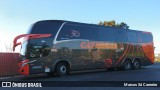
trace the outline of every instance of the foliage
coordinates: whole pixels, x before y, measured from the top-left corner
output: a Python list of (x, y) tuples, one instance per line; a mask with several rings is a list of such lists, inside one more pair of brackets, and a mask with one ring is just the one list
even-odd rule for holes
[(109, 26), (110, 27), (114, 27), (126, 29), (129, 29), (129, 26), (124, 22), (118, 23), (117, 24), (115, 20), (110, 20), (112, 21), (104, 21), (102, 22), (101, 20), (98, 24), (98, 25)]

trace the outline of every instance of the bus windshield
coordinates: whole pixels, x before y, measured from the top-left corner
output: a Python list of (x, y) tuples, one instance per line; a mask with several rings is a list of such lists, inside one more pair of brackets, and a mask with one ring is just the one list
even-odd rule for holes
[[(28, 52), (28, 57), (26, 57), (30, 59), (33, 58), (38, 58), (48, 56), (48, 55), (50, 52), (52, 44), (50, 43), (52, 43), (49, 38), (40, 38), (38, 39), (33, 39), (29, 41), (27, 52)], [(42, 42), (43, 41), (45, 42)]]
[(56, 37), (55, 36), (62, 23), (50, 22), (39, 22), (33, 25), (32, 26), (29, 31), (28, 34), (52, 34), (51, 38), (52, 37)]

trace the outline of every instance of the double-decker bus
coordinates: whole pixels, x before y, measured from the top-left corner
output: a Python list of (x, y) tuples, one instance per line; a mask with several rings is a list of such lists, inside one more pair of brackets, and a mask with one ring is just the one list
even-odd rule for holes
[[(138, 69), (142, 66), (150, 65), (154, 63), (154, 52), (153, 37), (150, 32), (126, 29), (111, 27), (102, 26), (90, 24), (80, 23), (68, 21), (58, 20), (42, 20), (44, 21), (39, 21), (33, 24), (27, 34), (17, 36), (14, 40), (14, 44), (13, 48), (14, 50), (16, 46), (21, 44), (20, 57), (19, 64), (19, 73), (22, 74), (27, 75), (41, 73), (46, 73), (50, 75), (55, 73), (60, 76), (68, 75), (71, 71), (82, 70), (101, 69), (122, 68), (125, 70)], [(17, 42), (18, 38), (19, 39), (23, 37), (24, 39), (21, 43)]]

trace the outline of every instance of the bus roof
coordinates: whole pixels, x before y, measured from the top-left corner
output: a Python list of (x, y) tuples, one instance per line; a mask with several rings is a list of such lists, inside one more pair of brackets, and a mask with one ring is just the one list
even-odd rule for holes
[(55, 24), (55, 22), (60, 23), (68, 22), (69, 23), (74, 24), (87, 26), (98, 27), (110, 28), (114, 29), (112, 28), (120, 30), (124, 30), (129, 31), (127, 30), (132, 31), (140, 32), (147, 33), (152, 33), (147, 31), (134, 30), (130, 29), (126, 29), (114, 27), (104, 26), (95, 24), (91, 24), (78, 22), (71, 21), (63, 20), (40, 20), (42, 21), (38, 21), (34, 24), (42, 22), (52, 22), (50, 23), (54, 22)]

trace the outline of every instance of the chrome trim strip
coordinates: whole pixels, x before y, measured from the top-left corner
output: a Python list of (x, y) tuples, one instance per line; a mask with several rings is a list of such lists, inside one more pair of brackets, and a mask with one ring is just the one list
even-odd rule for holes
[(59, 43), (71, 41), (91, 41), (87, 39), (69, 39), (67, 40), (62, 40), (55, 42), (58, 43)]
[(64, 24), (63, 22), (58, 31), (59, 32), (57, 32), (55, 37), (53, 41), (53, 44), (56, 44), (57, 42), (57, 38), (61, 30), (65, 23), (66, 24), (68, 22), (64, 22)]
[(26, 65), (37, 61), (38, 60), (36, 60), (32, 60), (32, 61), (24, 63), (19, 67), (22, 67)]

